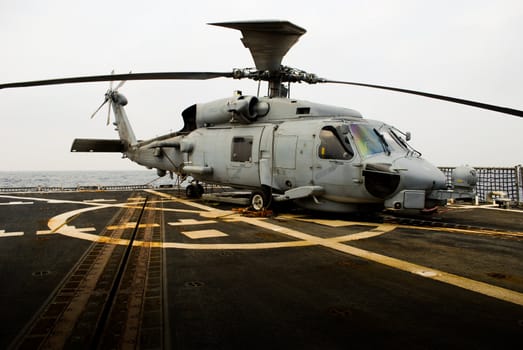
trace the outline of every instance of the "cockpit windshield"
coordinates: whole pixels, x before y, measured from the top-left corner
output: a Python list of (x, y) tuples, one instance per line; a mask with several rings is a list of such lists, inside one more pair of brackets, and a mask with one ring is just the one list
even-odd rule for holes
[(362, 156), (365, 157), (381, 153), (391, 154), (392, 153), (403, 153), (420, 154), (411, 147), (401, 136), (402, 132), (392, 127), (385, 124), (381, 125), (377, 125), (358, 123), (350, 124), (350, 130), (357, 148)]
[(371, 125), (355, 123), (350, 125), (350, 130), (355, 142), (356, 146), (360, 152), (363, 158), (371, 155), (385, 152), (389, 152), (387, 143), (381, 134)]
[(404, 152), (408, 151), (408, 148), (406, 142), (401, 139), (391, 128), (384, 128), (380, 130), (382, 130), (382, 134), (384, 138), (393, 152)]
[(414, 155), (421, 156), (421, 153), (414, 149), (401, 135), (408, 135), (393, 127), (385, 126), (385, 130), (384, 134), (387, 140), (387, 136), (390, 137), (390, 141), (394, 146), (397, 151), (401, 152), (401, 151), (405, 152), (405, 151), (409, 154)]

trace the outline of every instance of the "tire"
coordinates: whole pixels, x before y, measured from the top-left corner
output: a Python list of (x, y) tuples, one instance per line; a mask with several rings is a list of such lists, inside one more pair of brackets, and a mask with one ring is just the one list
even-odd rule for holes
[(191, 184), (189, 184), (186, 188), (186, 196), (189, 198), (201, 198), (204, 192), (204, 189), (202, 185), (200, 184), (195, 184), (197, 185)]
[(197, 198), (201, 198), (204, 192), (204, 187), (199, 183), (195, 185), (196, 189), (196, 192)]
[(269, 207), (271, 203), (269, 195), (263, 191), (255, 191), (251, 194), (250, 201), (250, 205), (253, 210), (257, 211), (261, 211), (268, 208)]
[(196, 194), (197, 190), (195, 186), (191, 184), (189, 184), (186, 188), (186, 194), (187, 198), (196, 198)]

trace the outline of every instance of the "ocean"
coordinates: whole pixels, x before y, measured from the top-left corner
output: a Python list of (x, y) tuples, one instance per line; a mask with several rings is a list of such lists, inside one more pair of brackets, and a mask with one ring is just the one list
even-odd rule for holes
[(158, 177), (155, 170), (138, 170), (136, 171), (6, 171), (0, 171), (0, 188), (39, 187), (62, 187), (66, 188), (84, 186), (109, 186), (132, 185), (141, 185), (150, 184), (156, 186), (170, 184), (174, 184), (176, 179), (171, 179), (168, 175), (161, 178)]

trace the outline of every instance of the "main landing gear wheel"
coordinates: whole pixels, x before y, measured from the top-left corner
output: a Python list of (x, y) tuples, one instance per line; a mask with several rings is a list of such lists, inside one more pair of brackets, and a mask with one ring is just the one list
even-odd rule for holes
[(189, 184), (186, 188), (186, 196), (189, 198), (201, 198), (204, 192), (204, 189), (202, 185), (198, 183), (196, 184)]
[(252, 209), (256, 211), (261, 211), (269, 208), (271, 204), (271, 202), (272, 196), (268, 193), (265, 191), (254, 191), (251, 195), (250, 200), (250, 204)]

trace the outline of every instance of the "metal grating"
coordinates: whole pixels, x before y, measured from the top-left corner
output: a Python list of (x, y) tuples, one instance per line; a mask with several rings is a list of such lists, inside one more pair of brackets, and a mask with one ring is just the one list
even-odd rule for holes
[[(523, 202), (522, 184), (523, 182), (523, 167), (520, 165), (513, 167), (473, 167), (477, 170), (478, 181), (475, 189), (480, 201), (485, 203), (488, 193), (500, 191), (504, 192), (511, 200), (520, 204)], [(447, 181), (447, 186), (451, 187), (451, 181), (452, 173), (455, 167), (440, 167), (440, 170), (445, 174)]]

